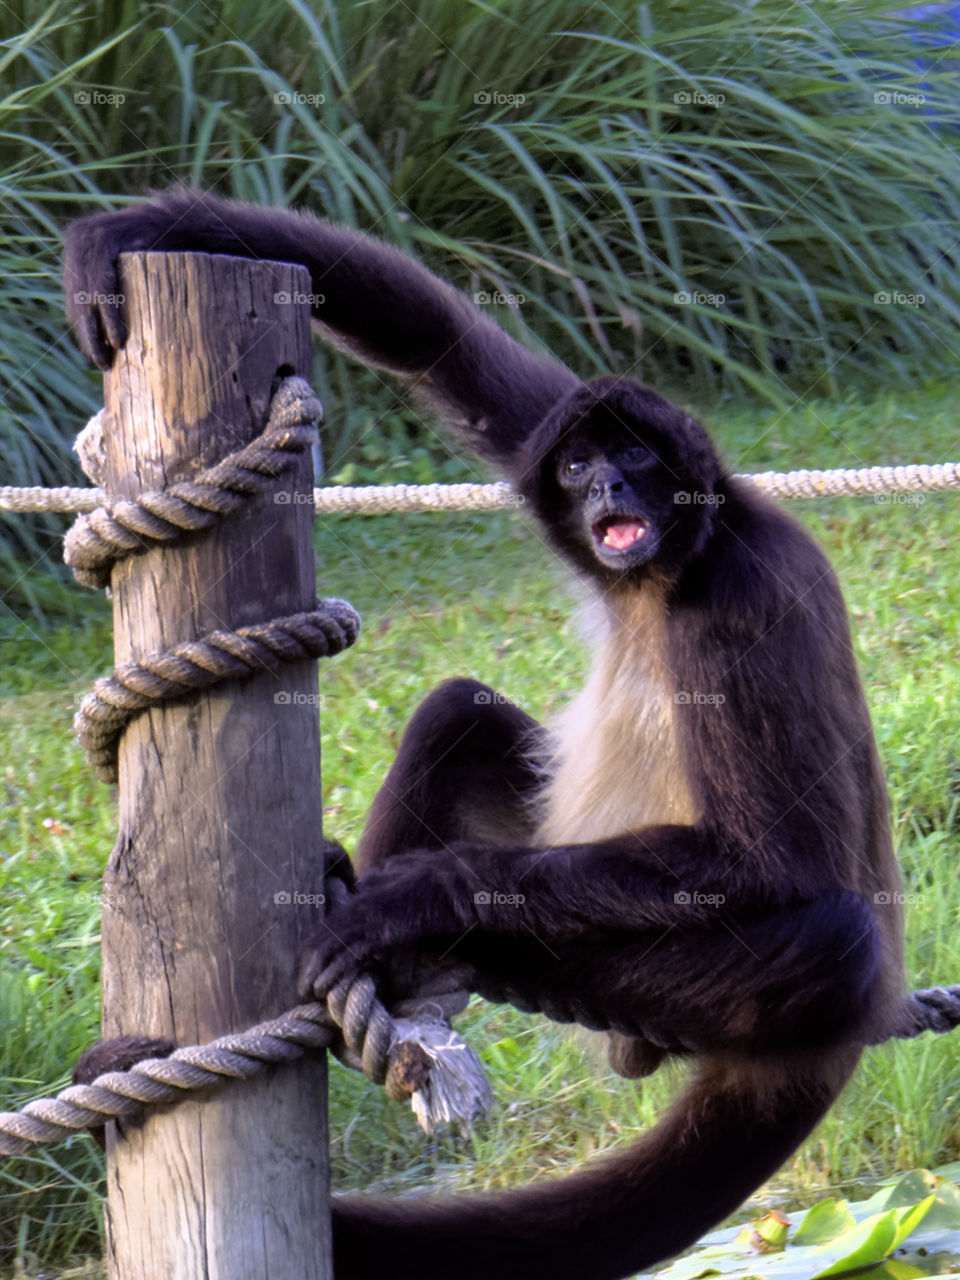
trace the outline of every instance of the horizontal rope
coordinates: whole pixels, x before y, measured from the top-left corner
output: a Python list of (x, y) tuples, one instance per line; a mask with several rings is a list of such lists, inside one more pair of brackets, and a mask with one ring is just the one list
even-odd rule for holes
[(47, 512), (72, 514), (91, 512), (104, 502), (106, 495), (102, 489), (87, 487), (68, 487), (46, 488), (39, 486), (28, 487), (2, 486), (0, 490), (0, 510), (18, 513)]
[[(136, 1116), (148, 1105), (176, 1103), (197, 1090), (209, 1091), (236, 1079), (250, 1079), (274, 1065), (298, 1060), (307, 1049), (331, 1049), (347, 1063), (385, 1086), (390, 1098), (410, 1097), (419, 1122), (428, 1133), (439, 1123), (455, 1120), (469, 1122), (488, 1108), (490, 1097), (482, 1067), (472, 1050), (442, 1020), (394, 1019), (377, 999), (372, 978), (364, 976), (338, 984), (329, 994), (326, 1003), (305, 1004), (241, 1033), (222, 1036), (206, 1045), (179, 1048), (166, 1058), (147, 1058), (124, 1072), (106, 1072), (88, 1084), (72, 1085), (53, 1098), (33, 1100), (18, 1112), (0, 1112), (0, 1156), (19, 1156), (37, 1144), (62, 1140), (78, 1131), (101, 1126), (108, 1120)], [(960, 987), (921, 989), (907, 997), (896, 1037), (911, 1038), (925, 1031), (948, 1032), (960, 1025)], [(329, 882), (344, 891), (341, 881)]]
[(523, 500), (507, 482), (481, 483), (368, 486), (331, 486), (314, 489), (313, 504), (316, 515), (339, 514), (377, 514), (381, 513), (455, 510), (476, 511), (519, 507)]
[(751, 482), (771, 497), (794, 499), (815, 498), (825, 496), (856, 496), (960, 489), (960, 463), (947, 462), (940, 464), (912, 464), (900, 466), (876, 466), (857, 469), (797, 470), (784, 473), (772, 471), (740, 475), (736, 478)]
[[(404, 1018), (394, 1018), (376, 996), (374, 981), (368, 974), (339, 982), (322, 1002), (307, 1003), (242, 1032), (224, 1035), (205, 1045), (177, 1048), (167, 1057), (147, 1057), (124, 1071), (109, 1071), (84, 1084), (71, 1085), (53, 1098), (32, 1100), (20, 1112), (0, 1112), (0, 1156), (23, 1155), (32, 1145), (63, 1140), (78, 1131), (101, 1127), (107, 1120), (137, 1116), (146, 1105), (177, 1103), (197, 1090), (211, 1091), (236, 1079), (249, 1079), (276, 1065), (298, 1060), (308, 1050), (330, 1049), (348, 1066), (363, 1072), (395, 1101), (409, 1096), (418, 1122), (428, 1134), (439, 1124), (454, 1121), (469, 1124), (488, 1109), (492, 1099), (482, 1065), (474, 1052), (452, 1030), (444, 1017), (441, 1003), (424, 996)], [(336, 876), (327, 876), (324, 886), (332, 909), (345, 904), (352, 894), (349, 886)]]
[(427, 1005), (419, 1018), (394, 1019), (375, 996), (372, 978), (363, 976), (335, 987), (325, 1003), (307, 1003), (243, 1032), (225, 1035), (205, 1045), (178, 1048), (168, 1057), (145, 1058), (125, 1071), (108, 1071), (87, 1084), (73, 1084), (52, 1098), (34, 1100), (18, 1112), (0, 1112), (0, 1156), (20, 1156), (36, 1145), (64, 1140), (79, 1131), (98, 1128), (111, 1119), (129, 1119), (140, 1114), (146, 1106), (177, 1103), (200, 1090), (208, 1094), (237, 1079), (248, 1080), (275, 1066), (299, 1060), (307, 1051), (328, 1049), (384, 1087), (391, 1100), (410, 1098), (419, 1123), (429, 1134), (439, 1123), (470, 1122), (489, 1107), (491, 1097), (481, 1063), (471, 1049), (439, 1017), (429, 1017)]
[[(960, 489), (960, 462), (843, 469), (776, 471), (737, 474), (736, 479), (750, 482), (770, 496), (787, 499), (808, 499), (831, 496), (860, 496)], [(312, 502), (316, 515), (459, 510), (489, 510), (520, 507), (522, 499), (509, 484), (503, 482), (488, 484), (444, 484), (373, 486), (330, 486), (313, 489)], [(15, 512), (91, 512), (104, 503), (104, 491), (94, 488), (55, 488), (0, 486), (0, 509)]]

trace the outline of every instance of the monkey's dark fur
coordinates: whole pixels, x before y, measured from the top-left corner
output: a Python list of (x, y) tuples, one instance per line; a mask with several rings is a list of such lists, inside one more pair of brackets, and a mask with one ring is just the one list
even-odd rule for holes
[[(416, 714), (374, 805), (359, 850), (360, 890), (348, 907), (332, 914), (303, 963), (304, 994), (350, 971), (416, 950), (463, 965), (480, 994), (610, 1033), (612, 1063), (625, 1075), (644, 1075), (669, 1054), (696, 1056), (694, 1081), (662, 1122), (624, 1153), (562, 1180), (503, 1195), (426, 1203), (344, 1198), (333, 1203), (337, 1280), (390, 1274), (440, 1280), (453, 1268), (466, 1280), (546, 1274), (557, 1280), (616, 1280), (690, 1245), (776, 1170), (822, 1117), (853, 1071), (863, 1045), (890, 1032), (902, 1003), (900, 919), (884, 789), (839, 587), (826, 560), (802, 528), (725, 470), (703, 428), (648, 388), (618, 377), (582, 384), (571, 372), (528, 353), (426, 270), (384, 245), (304, 216), (231, 204), (178, 190), (143, 206), (84, 219), (70, 227), (67, 256), (68, 311), (88, 355), (105, 368), (126, 335), (116, 306), (116, 254), (127, 249), (196, 250), (296, 261), (309, 267), (324, 334), (425, 391), (459, 433), (518, 487), (556, 550), (593, 589), (594, 665), (587, 687), (550, 733), (482, 685), (457, 679), (435, 691)], [(109, 296), (101, 306), (73, 299), (78, 294)]]

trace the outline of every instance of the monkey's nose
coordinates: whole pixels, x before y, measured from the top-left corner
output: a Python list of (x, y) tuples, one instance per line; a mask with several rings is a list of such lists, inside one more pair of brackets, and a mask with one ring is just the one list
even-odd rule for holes
[(614, 480), (595, 481), (590, 488), (589, 495), (591, 499), (597, 499), (603, 496), (609, 496), (620, 493), (624, 486), (624, 481), (619, 478)]

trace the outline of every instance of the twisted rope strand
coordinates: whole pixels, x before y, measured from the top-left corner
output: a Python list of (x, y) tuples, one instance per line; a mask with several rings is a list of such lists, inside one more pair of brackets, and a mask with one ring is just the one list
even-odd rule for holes
[[(384, 1085), (392, 1101), (411, 1097), (419, 1124), (428, 1134), (436, 1124), (456, 1120), (468, 1124), (489, 1107), (491, 1096), (480, 1060), (425, 999), (413, 1018), (394, 1019), (377, 997), (374, 981), (368, 974), (341, 981), (327, 993), (326, 1001), (305, 1003), (244, 1031), (223, 1035), (205, 1045), (176, 1048), (168, 1057), (143, 1059), (126, 1070), (105, 1072), (88, 1084), (72, 1084), (53, 1098), (33, 1100), (18, 1112), (0, 1112), (0, 1156), (20, 1156), (33, 1145), (62, 1140), (78, 1131), (100, 1127), (108, 1120), (136, 1117), (146, 1105), (178, 1103), (194, 1091), (216, 1089), (235, 1079), (251, 1079), (275, 1065), (296, 1061), (308, 1050), (329, 1049), (348, 1066), (362, 1071), (375, 1083)], [(327, 882), (328, 901), (334, 909), (348, 901), (351, 891), (341, 879), (332, 876)]]
[(98, 679), (83, 700), (74, 720), (74, 730), (100, 780), (116, 782), (119, 741), (128, 723), (141, 710), (229, 680), (242, 680), (264, 671), (275, 672), (283, 663), (336, 655), (353, 644), (359, 632), (360, 617), (348, 602), (336, 599), (318, 600), (314, 610), (228, 631), (218, 629), (197, 640), (181, 642), (169, 651), (151, 654), (115, 668), (111, 674)]
[(40, 486), (19, 487), (15, 486), (0, 486), (0, 510), (18, 513), (44, 512), (65, 513), (90, 512), (103, 503), (106, 496), (103, 489), (88, 487), (61, 487), (47, 488)]
[(25, 1153), (32, 1145), (62, 1140), (77, 1131), (98, 1127), (111, 1119), (134, 1117), (146, 1106), (179, 1102), (194, 1091), (219, 1088), (232, 1080), (253, 1078), (275, 1065), (296, 1061), (308, 1050), (343, 1050), (343, 1041), (359, 1046), (366, 1073), (378, 1083), (386, 1083), (388, 1094), (395, 1099), (417, 1092), (402, 1054), (394, 1068), (390, 1053), (403, 1047), (417, 1049), (416, 1039), (405, 1041), (397, 1038), (397, 1025), (374, 995), (373, 980), (363, 975), (339, 993), (344, 1021), (340, 1026), (332, 1014), (335, 992), (325, 1004), (311, 1003), (295, 1007), (278, 1018), (263, 1022), (243, 1032), (223, 1036), (205, 1045), (178, 1048), (167, 1058), (147, 1058), (127, 1070), (103, 1073), (91, 1083), (71, 1085), (55, 1097), (31, 1101), (19, 1112), (0, 1112), (0, 1155), (13, 1156)]
[(300, 454), (315, 443), (322, 407), (303, 378), (289, 377), (283, 380), (271, 401), (266, 427), (256, 439), (188, 480), (177, 482), (163, 490), (147, 491), (132, 499), (104, 497), (91, 513), (80, 516), (64, 539), (64, 561), (72, 568), (77, 582), (92, 587), (107, 587), (113, 563), (129, 555), (140, 554), (154, 547), (171, 545), (186, 535), (208, 528), (239, 509), (292, 466)]

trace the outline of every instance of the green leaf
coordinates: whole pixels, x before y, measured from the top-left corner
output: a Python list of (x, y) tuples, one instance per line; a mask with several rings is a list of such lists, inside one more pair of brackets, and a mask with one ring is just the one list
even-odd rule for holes
[(760, 1275), (766, 1280), (822, 1280), (880, 1264), (908, 1238), (932, 1207), (935, 1197), (930, 1194), (918, 1203), (900, 1208), (891, 1208), (858, 1221), (847, 1202), (831, 1199), (815, 1206), (807, 1213), (801, 1226), (783, 1249), (758, 1262), (758, 1248), (763, 1240), (755, 1225), (734, 1229), (726, 1238), (679, 1261), (657, 1275), (672, 1280), (695, 1280), (703, 1275), (721, 1274), (741, 1280)]
[(822, 1277), (839, 1274), (863, 1267), (886, 1258), (904, 1241), (922, 1220), (935, 1201), (932, 1195), (910, 1208), (889, 1210), (885, 1213), (867, 1219), (839, 1237), (829, 1246), (824, 1246), (823, 1251), (833, 1253), (842, 1250), (832, 1263), (814, 1273), (810, 1280), (818, 1280)]
[(815, 1205), (808, 1211), (791, 1241), (793, 1246), (814, 1246), (827, 1243), (855, 1225), (856, 1221), (846, 1201), (831, 1198)]
[(871, 1268), (858, 1274), (861, 1280), (926, 1280), (930, 1273), (910, 1263), (900, 1259), (890, 1259), (876, 1267)]

